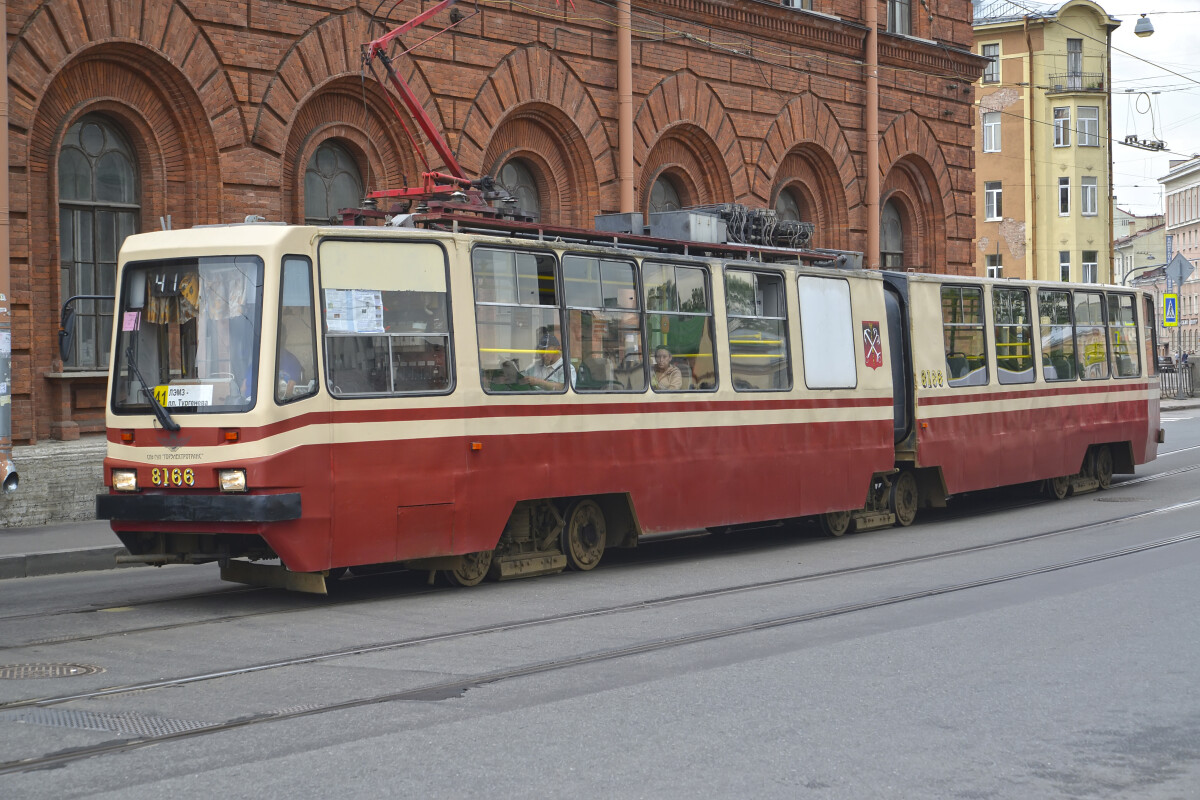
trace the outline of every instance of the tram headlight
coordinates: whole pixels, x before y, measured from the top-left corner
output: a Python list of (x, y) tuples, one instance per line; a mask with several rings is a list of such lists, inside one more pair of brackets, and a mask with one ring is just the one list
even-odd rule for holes
[(219, 471), (218, 477), (219, 487), (222, 492), (247, 492), (247, 487), (246, 474), (244, 469), (227, 469)]
[(134, 492), (138, 490), (137, 474), (136, 470), (126, 469), (114, 469), (112, 472), (112, 486), (114, 490), (124, 492)]

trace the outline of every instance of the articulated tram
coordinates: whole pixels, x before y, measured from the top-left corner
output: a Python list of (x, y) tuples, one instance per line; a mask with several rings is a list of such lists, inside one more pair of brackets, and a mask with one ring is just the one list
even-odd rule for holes
[(319, 592), (346, 567), (395, 563), (433, 572), (458, 585), (597, 566), (606, 548), (635, 546), (644, 534), (744, 526), (812, 516), (829, 535), (911, 523), (919, 511), (963, 491), (1037, 481), (1056, 497), (1107, 486), (1112, 476), (1155, 458), (1160, 432), (1153, 301), (1143, 292), (1114, 287), (980, 279), (851, 269), (828, 253), (665, 241), (605, 234), (552, 235), (532, 223), (484, 230), (446, 221), (421, 227), (234, 225), (134, 235), (122, 247), (112, 345), (105, 493), (96, 506), (136, 560), (155, 564), (219, 562), (225, 579)]

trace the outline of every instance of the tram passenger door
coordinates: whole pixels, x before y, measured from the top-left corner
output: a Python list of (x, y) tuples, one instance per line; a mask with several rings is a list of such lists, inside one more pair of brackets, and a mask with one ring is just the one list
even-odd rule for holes
[(898, 445), (910, 434), (912, 425), (912, 399), (913, 393), (911, 360), (907, 326), (901, 296), (891, 285), (885, 287), (885, 298), (889, 351), (893, 389), (893, 410), (894, 440)]

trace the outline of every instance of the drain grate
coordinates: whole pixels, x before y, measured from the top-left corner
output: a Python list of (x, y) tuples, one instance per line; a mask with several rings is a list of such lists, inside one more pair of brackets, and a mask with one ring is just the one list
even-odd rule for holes
[(1105, 497), (1093, 499), (1097, 502), (1118, 503), (1146, 502), (1143, 498), (1131, 497)]
[(18, 720), (23, 723), (87, 730), (112, 732), (123, 735), (152, 738), (210, 727), (213, 723), (157, 717), (133, 713), (97, 713), (85, 711), (53, 709), (36, 709), (23, 713)]
[(36, 664), (0, 665), (0, 679), (36, 679), (74, 677), (95, 674), (103, 671), (102, 667), (80, 664), (61, 664), (44, 663)]

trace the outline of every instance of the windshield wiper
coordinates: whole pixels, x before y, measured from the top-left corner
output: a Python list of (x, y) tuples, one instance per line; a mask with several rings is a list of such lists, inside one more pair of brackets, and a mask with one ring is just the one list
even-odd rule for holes
[(180, 425), (174, 421), (167, 410), (158, 403), (136, 364), (132, 345), (127, 347), (126, 354), (130, 368), (140, 384), (140, 390), (146, 397), (150, 404), (151, 408), (157, 419), (164, 429), (174, 432), (180, 430)]

